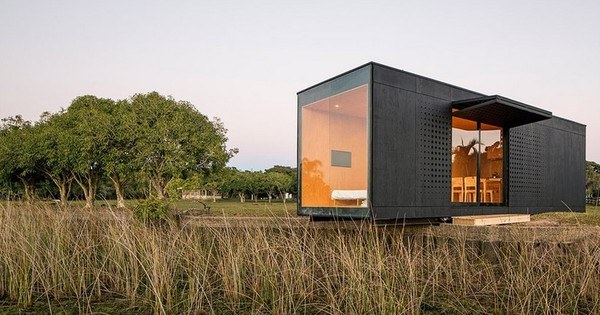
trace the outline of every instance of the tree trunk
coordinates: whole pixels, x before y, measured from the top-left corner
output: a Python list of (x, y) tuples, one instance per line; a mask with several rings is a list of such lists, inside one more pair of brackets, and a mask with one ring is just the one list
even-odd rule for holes
[(125, 205), (123, 193), (120, 187), (118, 189), (117, 187), (116, 194), (117, 204), (117, 208), (123, 208), (127, 207)]
[(33, 201), (35, 192), (34, 189), (34, 185), (24, 178), (20, 177), (19, 177), (24, 187), (24, 199), (26, 203), (27, 204), (31, 204)]
[(158, 176), (154, 176), (150, 179), (151, 185), (155, 190), (158, 199), (164, 199), (165, 195), (164, 193), (165, 185), (163, 184), (164, 182), (164, 180)]
[(270, 204), (272, 200), (272, 196), (271, 193), (267, 192), (268, 197), (268, 201)]
[(240, 202), (243, 203), (245, 202), (245, 194), (243, 193), (238, 193), (239, 199), (240, 197)]
[(110, 178), (113, 183), (115, 189), (115, 193), (117, 202), (117, 208), (125, 208), (125, 205), (123, 191), (123, 186), (124, 186), (122, 182), (117, 175), (112, 175), (114, 176), (110, 176)]
[(60, 202), (61, 206), (66, 206), (68, 201), (68, 196), (70, 192), (71, 188), (71, 181), (63, 181), (58, 184), (57, 185), (59, 190), (60, 196)]
[(84, 194), (86, 202), (85, 207), (86, 208), (90, 209), (94, 207), (94, 203), (97, 189), (96, 176), (92, 175), (84, 176), (85, 184), (82, 178), (80, 178), (76, 175), (74, 175), (74, 179), (81, 188)]
[(68, 197), (70, 193), (71, 189), (71, 184), (73, 179), (73, 175), (54, 175), (50, 172), (44, 171), (44, 172), (52, 181), (57, 187), (59, 191), (60, 195), (60, 202), (61, 206), (66, 206), (68, 202)]
[(286, 204), (285, 192), (281, 192), (280, 190), (280, 196), (282, 200), (284, 205)]
[(88, 185), (88, 192), (86, 196), (86, 208), (90, 208), (90, 209), (94, 207), (95, 197), (96, 195), (97, 185), (94, 179), (90, 177), (87, 181)]

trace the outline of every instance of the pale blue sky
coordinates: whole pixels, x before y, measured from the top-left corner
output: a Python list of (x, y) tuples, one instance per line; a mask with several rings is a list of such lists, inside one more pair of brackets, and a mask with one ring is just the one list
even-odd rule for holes
[(229, 147), (239, 147), (240, 152), (229, 164), (244, 169), (264, 169), (275, 164), (295, 165), (296, 135), (296, 91), (370, 61), (374, 61), (488, 94), (498, 94), (552, 111), (556, 115), (587, 124), (587, 159), (600, 162), (600, 8), (600, 1), (239, 1), (16, 1), (0, 0), (0, 117), (20, 114), (29, 119), (36, 119), (40, 113), (65, 107), (78, 95), (88, 94), (119, 99), (140, 92), (156, 91), (192, 102), (204, 115), (221, 117), (229, 131)]

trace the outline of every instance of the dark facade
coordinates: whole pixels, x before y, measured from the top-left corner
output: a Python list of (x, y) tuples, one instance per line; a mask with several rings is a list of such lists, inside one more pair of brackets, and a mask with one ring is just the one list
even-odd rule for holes
[(535, 213), (551, 211), (585, 211), (585, 125), (554, 116), (550, 112), (500, 96), (490, 96), (375, 63), (369, 63), (298, 93), (298, 153), (299, 191), (298, 214), (319, 217), (349, 217), (385, 220), (439, 218), (461, 215), (508, 213)]

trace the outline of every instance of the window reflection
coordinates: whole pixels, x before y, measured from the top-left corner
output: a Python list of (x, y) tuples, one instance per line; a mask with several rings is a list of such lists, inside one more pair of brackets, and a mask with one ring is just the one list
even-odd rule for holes
[(480, 140), (481, 144), (481, 168), (480, 175), (481, 179), (480, 200), (485, 203), (499, 203), (503, 202), (503, 146), (502, 129), (498, 127), (482, 123)]
[(479, 147), (479, 135), (476, 122), (460, 118), (453, 117), (452, 140), (452, 202), (466, 202), (470, 203), (477, 202), (477, 163)]
[(367, 125), (368, 85), (364, 85), (304, 106), (301, 111), (301, 164), (302, 170), (301, 197), (302, 206), (309, 207), (367, 207)]
[(477, 122), (455, 117), (453, 117), (452, 124), (452, 184), (451, 201), (458, 203), (503, 203), (503, 144), (502, 128), (482, 123), (478, 126)]

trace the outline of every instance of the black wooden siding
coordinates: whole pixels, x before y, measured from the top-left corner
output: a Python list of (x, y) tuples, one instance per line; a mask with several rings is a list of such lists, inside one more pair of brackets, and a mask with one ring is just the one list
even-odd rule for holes
[(373, 68), (372, 123), (372, 203), (375, 219), (392, 219), (442, 217), (456, 215), (504, 213), (535, 213), (543, 211), (563, 211), (567, 209), (563, 202), (574, 211), (584, 211), (585, 159), (585, 126), (556, 117), (540, 122), (513, 128), (508, 133), (508, 170), (504, 175), (509, 184), (504, 206), (453, 206), (450, 201), (451, 187), (451, 101), (478, 97), (482, 94), (441, 82), (381, 65), (375, 64)]
[[(504, 176), (508, 184), (504, 206), (459, 206), (451, 204), (451, 101), (479, 97), (485, 95), (411, 73), (370, 62), (370, 67), (359, 67), (356, 71), (371, 70), (371, 96), (370, 105), (371, 157), (369, 171), (369, 199), (372, 206), (371, 216), (379, 220), (446, 217), (456, 215), (507, 213), (535, 213), (549, 211), (568, 211), (567, 206), (573, 211), (585, 212), (585, 125), (556, 117), (543, 121), (508, 129), (508, 161)], [(299, 93), (299, 107), (313, 99), (331, 93), (332, 81), (339, 81), (345, 85), (351, 83), (337, 77)], [(344, 209), (331, 210), (323, 208), (321, 214), (343, 213)], [(310, 213), (299, 204), (299, 214)]]

